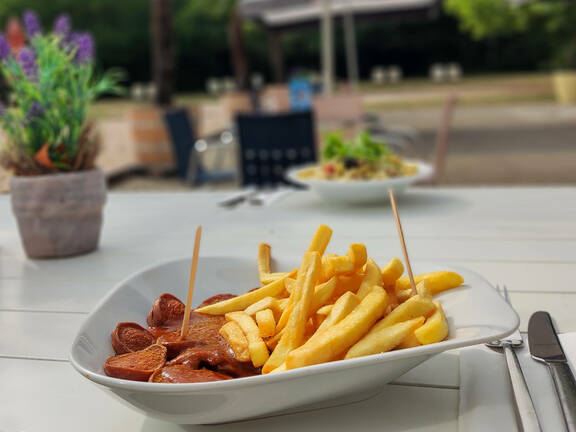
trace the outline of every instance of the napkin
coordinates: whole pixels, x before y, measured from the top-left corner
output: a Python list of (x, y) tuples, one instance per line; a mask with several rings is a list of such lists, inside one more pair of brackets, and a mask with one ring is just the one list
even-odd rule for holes
[[(460, 385), (459, 428), (460, 432), (504, 432), (517, 431), (512, 389), (503, 353), (496, 352), (484, 346), (476, 346), (460, 351)], [(516, 351), (542, 427), (544, 431), (566, 431), (561, 409), (555, 391), (552, 379), (546, 365), (531, 359), (527, 338), (525, 337), (525, 346)], [(576, 333), (567, 333), (558, 336), (574, 373), (576, 370)]]

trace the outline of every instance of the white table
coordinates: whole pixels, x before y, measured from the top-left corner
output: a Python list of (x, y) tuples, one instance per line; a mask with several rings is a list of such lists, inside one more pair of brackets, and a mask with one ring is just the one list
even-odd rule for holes
[[(243, 207), (233, 210), (220, 209), (215, 205), (226, 193), (197, 193), (143, 194), (109, 194), (101, 249), (94, 254), (63, 260), (27, 261), (22, 251), (8, 196), (0, 196), (0, 431), (97, 431), (208, 430), (208, 427), (183, 427), (152, 420), (126, 407), (77, 374), (67, 362), (68, 350), (77, 328), (97, 301), (122, 278), (156, 261), (190, 255), (196, 224), (204, 226), (202, 250), (203, 255), (255, 254), (260, 241), (272, 243), (274, 253), (300, 255), (318, 224), (326, 223), (334, 229), (333, 246), (344, 252), (351, 241), (366, 242), (370, 255), (387, 256), (401, 255), (390, 207), (347, 208), (324, 205), (308, 193), (298, 192), (266, 208)], [(522, 318), (521, 329), (525, 330), (530, 313), (542, 309), (551, 311), (563, 333), (576, 330), (576, 188), (416, 189), (408, 193), (399, 203), (412, 259), (462, 265), (482, 274), (491, 281), (508, 284), (514, 306)], [(363, 405), (361, 413), (353, 406), (342, 407), (323, 418), (315, 414), (301, 414), (282, 418), (274, 428), (279, 431), (312, 428), (319, 430), (370, 430), (387, 425), (390, 430), (457, 431), (459, 385), (457, 353), (447, 353), (432, 359), (398, 380), (380, 397)], [(266, 430), (270, 423), (255, 422), (210, 427), (210, 431)], [(418, 415), (411, 414), (409, 404), (420, 407)]]

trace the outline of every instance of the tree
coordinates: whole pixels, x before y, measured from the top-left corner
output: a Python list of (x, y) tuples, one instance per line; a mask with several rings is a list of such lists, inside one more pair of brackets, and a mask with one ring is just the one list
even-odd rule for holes
[(461, 28), (477, 40), (493, 37), (509, 35), (514, 33), (547, 32), (558, 40), (557, 50), (553, 55), (552, 63), (561, 67), (565, 66), (576, 67), (576, 34), (574, 30), (574, 22), (576, 22), (576, 3), (569, 0), (536, 0), (521, 2), (514, 2), (510, 0), (445, 0), (445, 8), (448, 13), (458, 18)]

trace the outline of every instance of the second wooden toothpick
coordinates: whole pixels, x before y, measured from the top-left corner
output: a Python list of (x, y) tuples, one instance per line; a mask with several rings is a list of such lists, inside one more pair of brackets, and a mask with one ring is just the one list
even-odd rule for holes
[(402, 227), (397, 206), (394, 193), (392, 189), (388, 189), (390, 200), (394, 214), (399, 237), (404, 257), (404, 259), (410, 282), (413, 296), (417, 294), (417, 290), (409, 258)]
[(188, 293), (187, 298), (183, 321), (180, 334), (180, 339), (184, 339), (186, 337), (189, 323), (192, 299), (194, 290), (194, 286), (197, 269), (198, 258), (201, 239), (202, 227), (198, 225), (196, 232), (193, 255), (192, 260), (189, 281)]

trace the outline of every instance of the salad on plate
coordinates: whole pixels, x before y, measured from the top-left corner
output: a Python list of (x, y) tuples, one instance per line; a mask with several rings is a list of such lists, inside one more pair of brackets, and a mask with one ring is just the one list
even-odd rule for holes
[(302, 179), (355, 181), (353, 180), (375, 180), (411, 176), (415, 175), (418, 171), (418, 165), (407, 162), (401, 157), (393, 152), (386, 143), (375, 140), (368, 132), (362, 131), (352, 140), (345, 140), (339, 132), (332, 132), (326, 136), (322, 152), (322, 159), (320, 164), (301, 171), (298, 176)]

